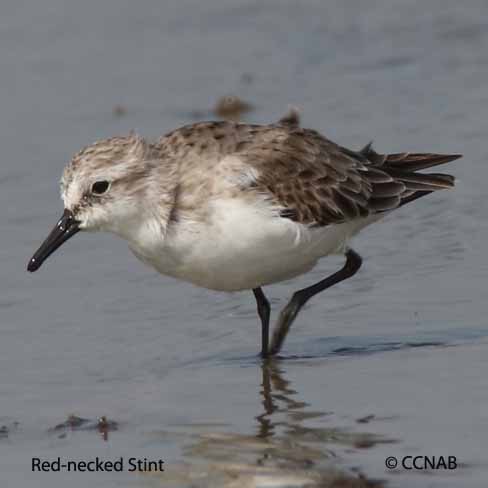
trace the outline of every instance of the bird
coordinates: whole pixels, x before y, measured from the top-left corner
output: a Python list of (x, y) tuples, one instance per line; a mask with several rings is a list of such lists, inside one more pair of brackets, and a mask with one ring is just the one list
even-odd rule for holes
[[(313, 129), (302, 128), (298, 113), (293, 110), (276, 122), (261, 125), (226, 121), (203, 121), (183, 126), (151, 141), (135, 133), (99, 140), (76, 153), (65, 168), (61, 180), (61, 195), (64, 205), (63, 215), (28, 263), (27, 270), (34, 273), (59, 246), (79, 232), (106, 231), (125, 239), (136, 258), (160, 273), (208, 289), (225, 292), (253, 291), (261, 328), (261, 357), (278, 356), (290, 328), (303, 306), (314, 296), (356, 274), (362, 265), (362, 257), (351, 246), (351, 239), (361, 230), (406, 204), (439, 190), (453, 187), (456, 179), (450, 174), (420, 172), (426, 169), (456, 160), (461, 154), (409, 153), (380, 154), (369, 144), (357, 151), (343, 147)], [(291, 279), (308, 272), (323, 258), (333, 254), (345, 256), (344, 265), (336, 272), (309, 286), (294, 292), (280, 313), (270, 338), (270, 303), (262, 287)]]

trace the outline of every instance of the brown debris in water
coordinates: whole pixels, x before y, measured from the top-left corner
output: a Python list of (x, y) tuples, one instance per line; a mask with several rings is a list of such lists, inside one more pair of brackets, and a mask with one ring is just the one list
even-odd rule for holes
[(2, 425), (0, 428), (0, 439), (8, 437), (9, 431), (8, 427), (6, 425)]
[(10, 434), (16, 431), (19, 427), (20, 423), (18, 421), (14, 421), (6, 424), (2, 424), (0, 427), (0, 440), (4, 439), (8, 439)]
[(91, 422), (87, 419), (85, 419), (72, 414), (70, 414), (65, 421), (49, 429), (51, 431), (58, 431), (68, 429), (76, 430), (86, 423)]
[(112, 113), (114, 117), (119, 118), (124, 117), (128, 112), (127, 107), (123, 106), (125, 105), (118, 104), (114, 106), (112, 110)]
[(356, 419), (356, 422), (359, 423), (365, 424), (370, 422), (370, 421), (375, 419), (376, 418), (374, 414), (370, 414), (372, 415), (369, 415)]
[(251, 111), (254, 107), (249, 103), (243, 100), (236, 96), (227, 95), (220, 98), (217, 102), (213, 110), (214, 114), (226, 120), (237, 121), (241, 118), (244, 113)]
[(67, 416), (67, 420), (49, 429), (48, 432), (54, 432), (59, 433), (59, 438), (65, 437), (68, 431), (76, 431), (80, 430), (89, 431), (98, 431), (101, 435), (103, 440), (108, 440), (108, 433), (112, 431), (118, 430), (119, 424), (115, 421), (108, 419), (105, 415), (95, 420), (84, 418), (72, 414)]

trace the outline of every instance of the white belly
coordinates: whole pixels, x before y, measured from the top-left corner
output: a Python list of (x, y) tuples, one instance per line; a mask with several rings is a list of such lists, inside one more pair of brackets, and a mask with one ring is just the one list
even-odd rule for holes
[(244, 201), (234, 200), (221, 200), (214, 203), (211, 219), (205, 224), (200, 222), (182, 221), (175, 225), (165, 238), (163, 245), (151, 250), (132, 245), (131, 249), (142, 260), (164, 274), (187, 281), (199, 286), (215, 290), (234, 291), (249, 289), (293, 278), (312, 269), (320, 257), (333, 253), (343, 252), (349, 238), (368, 223), (368, 219), (361, 219), (353, 222), (312, 229), (284, 218), (277, 217), (267, 205), (251, 206)]

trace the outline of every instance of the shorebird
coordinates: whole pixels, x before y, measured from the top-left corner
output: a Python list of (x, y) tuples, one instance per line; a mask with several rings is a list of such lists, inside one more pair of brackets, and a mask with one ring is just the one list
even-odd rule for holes
[[(64, 242), (80, 231), (109, 231), (127, 240), (130, 248), (136, 257), (159, 272), (209, 289), (230, 292), (252, 289), (261, 323), (261, 356), (274, 355), (280, 351), (289, 329), (301, 309), (313, 296), (354, 275), (360, 268), (363, 259), (350, 245), (350, 239), (363, 228), (402, 206), (434, 191), (454, 186), (454, 177), (447, 174), (418, 172), (424, 169), (450, 162), (462, 156), (457, 154), (409, 153), (379, 154), (369, 144), (358, 152), (340, 146), (314, 130), (301, 128), (296, 112), (292, 113), (270, 125), (241, 124), (227, 121), (201, 122), (179, 128), (152, 142), (135, 134), (98, 141), (78, 152), (64, 170), (60, 187), (65, 210), (55, 227), (28, 263), (28, 270), (34, 272)], [(291, 279), (311, 270), (321, 258), (334, 253), (344, 254), (346, 263), (337, 272), (310, 286), (296, 291), (281, 312), (269, 342), (270, 305), (263, 291), (263, 286)]]

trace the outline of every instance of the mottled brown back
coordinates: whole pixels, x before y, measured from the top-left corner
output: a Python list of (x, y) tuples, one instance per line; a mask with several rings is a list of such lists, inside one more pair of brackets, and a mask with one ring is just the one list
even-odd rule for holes
[(442, 174), (423, 174), (416, 171), (457, 159), (461, 155), (414, 154), (406, 153), (383, 155), (376, 153), (369, 145), (360, 151), (353, 151), (338, 145), (312, 130), (299, 127), (298, 119), (290, 121), (286, 117), (274, 124), (265, 126), (224, 122), (203, 122), (181, 128), (161, 138), (159, 142), (163, 156), (170, 156), (193, 161), (188, 155), (191, 151), (208, 161), (212, 160), (216, 162), (226, 155), (235, 155), (255, 169), (258, 176), (257, 180), (249, 183), (248, 190), (269, 194), (272, 201), (282, 208), (282, 216), (304, 224), (321, 226), (348, 221), (380, 212), (389, 211), (435, 190), (452, 187), (454, 183), (453, 176)]

